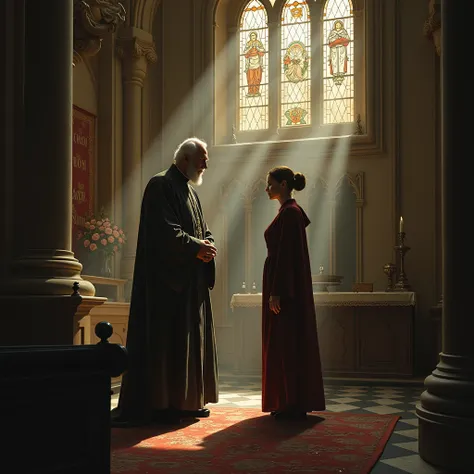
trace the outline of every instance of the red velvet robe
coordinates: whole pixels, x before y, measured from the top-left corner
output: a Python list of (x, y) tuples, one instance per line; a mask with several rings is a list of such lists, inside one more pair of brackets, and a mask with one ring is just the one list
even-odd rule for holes
[[(268, 251), (268, 255), (264, 265), (262, 307), (262, 354), (263, 360), (262, 395), (262, 411), (267, 412), (291, 409), (302, 412), (321, 411), (325, 409), (325, 401), (314, 304), (310, 263), (307, 241), (306, 228), (310, 222), (304, 210), (291, 198), (281, 206), (278, 214), (264, 233)], [(279, 314), (272, 313), (269, 306), (270, 295), (280, 296), (281, 310)]]

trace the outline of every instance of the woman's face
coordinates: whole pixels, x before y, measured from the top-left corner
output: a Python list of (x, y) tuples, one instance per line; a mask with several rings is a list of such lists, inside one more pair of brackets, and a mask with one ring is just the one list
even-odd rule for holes
[(278, 183), (272, 176), (268, 175), (267, 178), (267, 182), (266, 191), (268, 195), (270, 200), (274, 200), (279, 198), (286, 190), (286, 181), (282, 181), (282, 183)]

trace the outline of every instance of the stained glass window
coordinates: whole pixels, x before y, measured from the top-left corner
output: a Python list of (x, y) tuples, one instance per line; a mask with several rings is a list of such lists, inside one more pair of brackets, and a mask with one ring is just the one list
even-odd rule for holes
[(281, 74), (281, 127), (311, 124), (311, 119), (311, 28), (309, 7), (306, 0), (287, 0), (282, 9), (281, 26), (281, 63), (282, 67)]
[[(353, 0), (324, 0), (322, 10), (310, 0), (267, 0), (247, 0), (239, 21), (239, 79), (237, 131), (241, 132), (269, 130), (270, 123), (286, 129), (300, 126), (351, 123), (355, 121), (355, 59), (354, 49), (355, 41)], [(311, 43), (316, 30), (319, 38), (316, 45)], [(269, 62), (275, 65), (274, 74), (270, 75)], [(318, 102), (318, 114), (310, 108)], [(318, 14), (311, 18), (312, 7)], [(320, 82), (315, 85), (315, 71)], [(274, 24), (274, 16), (280, 20)], [(270, 34), (273, 38), (270, 46)]]
[(268, 55), (268, 21), (266, 9), (259, 0), (250, 0), (243, 11), (240, 22), (240, 76), (239, 99), (239, 127), (240, 131), (260, 130), (267, 129), (269, 125), (269, 102)]
[(323, 124), (354, 122), (354, 27), (353, 8), (351, 0), (327, 0), (324, 8), (323, 17), (323, 95), (324, 104), (323, 109)]

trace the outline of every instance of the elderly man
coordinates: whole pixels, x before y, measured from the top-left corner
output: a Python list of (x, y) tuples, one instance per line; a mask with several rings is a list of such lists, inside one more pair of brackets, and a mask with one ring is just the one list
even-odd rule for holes
[(189, 138), (179, 145), (170, 168), (152, 177), (145, 190), (142, 204), (131, 300), (127, 345), (129, 353), (129, 367), (123, 378), (118, 407), (111, 416), (114, 426), (134, 426), (151, 422), (176, 422), (185, 417), (208, 417), (210, 412), (204, 405), (218, 402), (216, 341), (209, 292), (214, 287), (216, 249), (212, 235), (204, 219), (198, 195), (190, 184), (200, 186), (209, 160), (205, 141), (195, 138)]

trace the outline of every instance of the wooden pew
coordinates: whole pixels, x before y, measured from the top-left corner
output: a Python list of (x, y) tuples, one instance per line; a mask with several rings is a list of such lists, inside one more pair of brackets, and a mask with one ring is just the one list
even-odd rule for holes
[(107, 339), (112, 335), (113, 329), (108, 322), (99, 322), (95, 330), (100, 341), (97, 345), (75, 346), (0, 346), (0, 428), (2, 433), (0, 445), (2, 471), (26, 474), (110, 474), (110, 408), (111, 378), (121, 375), (126, 370), (127, 352), (123, 346), (109, 343)]

